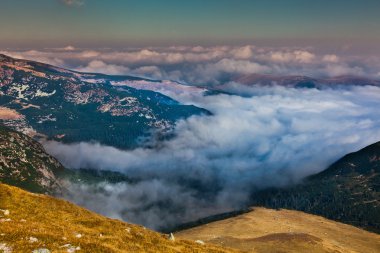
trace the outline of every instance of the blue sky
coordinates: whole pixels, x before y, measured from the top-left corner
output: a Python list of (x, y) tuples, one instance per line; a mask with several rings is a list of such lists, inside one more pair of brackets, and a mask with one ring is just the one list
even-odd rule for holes
[(263, 1), (245, 0), (196, 0), (190, 1), (168, 0), (57, 0), (1, 0), (0, 17), (0, 46), (9, 47), (63, 46), (68, 44), (91, 47), (108, 46), (112, 47), (160, 45), (195, 45), (264, 43), (275, 44), (331, 44), (352, 43), (376, 46), (380, 41), (380, 0), (321, 0), (317, 1), (295, 0), (267, 0)]

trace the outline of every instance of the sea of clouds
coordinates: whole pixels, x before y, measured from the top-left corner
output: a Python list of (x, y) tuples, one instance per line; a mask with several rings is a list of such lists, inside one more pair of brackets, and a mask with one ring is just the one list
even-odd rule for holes
[(95, 49), (77, 48), (70, 46), (63, 48), (51, 48), (36, 50), (27, 50), (7, 49), (0, 52), (14, 57), (37, 60), (58, 66), (85, 72), (98, 72), (110, 74), (124, 75), (128, 74), (155, 79), (167, 79), (189, 84), (215, 85), (230, 81), (237, 77), (253, 73), (281, 75), (305, 75), (313, 77), (329, 77), (345, 75), (356, 75), (376, 78), (380, 78), (380, 58), (373, 56), (359, 57), (349, 52), (346, 46), (337, 52), (322, 52), (310, 47), (259, 47), (252, 45), (246, 46), (220, 46), (206, 47), (198, 46), (194, 47), (184, 46), (132, 48), (124, 49)]
[(145, 225), (157, 229), (166, 228), (214, 214), (239, 209), (248, 205), (252, 191), (272, 186), (282, 187), (300, 182), (305, 177), (321, 171), (342, 156), (380, 140), (380, 88), (371, 86), (358, 87), (350, 86), (321, 89), (298, 89), (275, 86), (267, 87), (254, 86), (244, 89), (244, 97), (239, 94), (223, 94), (204, 96), (198, 93), (169, 94), (179, 101), (193, 104), (207, 109), (214, 115), (208, 116), (195, 116), (177, 122), (173, 139), (150, 144), (148, 149), (143, 147), (126, 151), (94, 143), (79, 143), (68, 145), (55, 142), (45, 143), (45, 148), (66, 166), (73, 169), (84, 168), (118, 171), (133, 179), (133, 183), (124, 182), (115, 184), (103, 183), (89, 185), (77, 183), (70, 186), (72, 193), (67, 198), (81, 205), (108, 216)]

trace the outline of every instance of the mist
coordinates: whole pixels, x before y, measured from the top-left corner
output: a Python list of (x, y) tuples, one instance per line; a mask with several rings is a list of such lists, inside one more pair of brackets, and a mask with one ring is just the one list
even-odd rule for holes
[(212, 116), (193, 116), (187, 119), (178, 121), (173, 132), (174, 137), (168, 140), (150, 143), (149, 148), (143, 147), (132, 150), (121, 150), (96, 143), (86, 143), (64, 144), (52, 141), (44, 143), (46, 150), (69, 168), (76, 169), (85, 168), (116, 171), (127, 175), (134, 183), (123, 182), (114, 184), (104, 182), (96, 184), (71, 183), (69, 187), (71, 193), (65, 197), (78, 204), (110, 217), (121, 219), (156, 229), (166, 228), (214, 214), (239, 209), (249, 205), (250, 195), (253, 191), (273, 186), (282, 187), (298, 183), (308, 176), (319, 172), (344, 155), (378, 141), (380, 137), (380, 88), (369, 86), (361, 87), (349, 86), (330, 89), (298, 89), (275, 86), (271, 87), (253, 87), (242, 89), (232, 84), (235, 94), (222, 94), (210, 96), (204, 96), (199, 93), (170, 94), (183, 103), (191, 101), (196, 105), (205, 108), (212, 112)]

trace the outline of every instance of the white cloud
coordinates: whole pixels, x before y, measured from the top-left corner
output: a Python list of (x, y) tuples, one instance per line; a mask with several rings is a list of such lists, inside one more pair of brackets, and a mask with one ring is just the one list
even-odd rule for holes
[(253, 53), (252, 46), (245, 46), (240, 48), (232, 49), (231, 53), (233, 54), (234, 58), (239, 59), (248, 59), (252, 57), (253, 55)]
[(75, 49), (76, 48), (70, 45), (63, 48), (64, 51), (74, 51)]
[(333, 63), (337, 63), (339, 61), (339, 57), (337, 55), (333, 54), (328, 54), (330, 55), (324, 55), (322, 59), (323, 61)]
[(303, 50), (296, 50), (291, 52), (283, 51), (279, 51), (271, 52), (270, 55), (271, 59), (276, 62), (285, 62), (283, 63), (291, 62), (308, 63), (312, 62), (315, 58), (316, 57), (313, 53)]
[(104, 63), (104, 69), (100, 68), (100, 65), (96, 68), (97, 72), (102, 72), (108, 74), (127, 72), (132, 74), (143, 75), (149, 78), (171, 79), (190, 84), (206, 84), (210, 85), (221, 84), (234, 80), (241, 75), (260, 73), (266, 73), (276, 75), (306, 75), (312, 77), (330, 77), (336, 75), (360, 75), (372, 78), (377, 78), (380, 67), (380, 59), (375, 57), (365, 58), (332, 54), (319, 54), (307, 48), (268, 48), (249, 45), (241, 47), (227, 46), (203, 47), (199, 46), (195, 47), (182, 46), (155, 48), (135, 48), (119, 50), (105, 49), (83, 49), (67, 47), (71, 50), (58, 50), (4, 51), (5, 54), (16, 55), (26, 59), (37, 60), (54, 64), (70, 69), (81, 70), (87, 67), (94, 61), (100, 61)]
[(326, 67), (326, 73), (331, 77), (346, 75), (362, 76), (366, 74), (365, 73), (364, 71), (361, 67), (355, 66), (357, 67), (351, 67), (347, 65), (343, 64), (328, 64)]
[(348, 86), (344, 89), (296, 89), (276, 87), (253, 87), (244, 92), (246, 96), (226, 95), (203, 96), (187, 92), (183, 94), (170, 93), (178, 100), (195, 104), (211, 111), (214, 116), (196, 116), (178, 122), (172, 139), (150, 145), (158, 148), (138, 148), (134, 150), (125, 151), (97, 144), (85, 143), (68, 145), (51, 142), (45, 144), (45, 148), (67, 166), (74, 168), (90, 168), (119, 171), (138, 181), (138, 184), (97, 185), (107, 191), (104, 195), (99, 192), (100, 202), (88, 201), (82, 196), (93, 197), (93, 188), (78, 190), (75, 185), (72, 199), (85, 206), (105, 214), (154, 227), (187, 221), (217, 212), (238, 208), (246, 204), (252, 189), (271, 186), (280, 186), (294, 183), (309, 175), (320, 171), (343, 155), (378, 141), (380, 134), (380, 87), (352, 87)]
[(113, 75), (123, 75), (128, 74), (130, 70), (126, 67), (117, 65), (103, 63), (105, 62), (98, 60), (92, 60), (87, 66), (78, 68), (78, 71), (84, 72), (95, 73), (105, 73)]

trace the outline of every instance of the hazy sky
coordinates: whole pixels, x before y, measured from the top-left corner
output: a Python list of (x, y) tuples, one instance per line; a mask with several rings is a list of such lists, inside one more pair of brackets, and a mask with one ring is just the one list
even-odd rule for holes
[(374, 47), (380, 42), (380, 0), (320, 0), (316, 1), (300, 0), (195, 0), (190, 1), (174, 0), (37, 0), (0, 0), (0, 47), (50, 47), (71, 45), (86, 47), (112, 47), (172, 45), (192, 45), (266, 43), (272, 44), (333, 45), (346, 44), (365, 45), (365, 48)]

